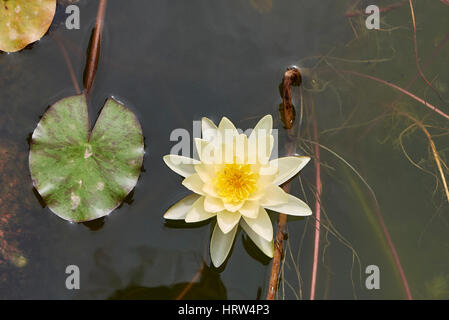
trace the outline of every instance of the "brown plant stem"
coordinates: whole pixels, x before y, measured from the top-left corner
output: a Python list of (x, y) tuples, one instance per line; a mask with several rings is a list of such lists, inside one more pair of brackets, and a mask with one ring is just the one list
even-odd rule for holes
[[(287, 215), (280, 213), (278, 219), (278, 223), (274, 247), (273, 261), (272, 264), (271, 271), (266, 299), (269, 300), (274, 300), (278, 286), (280, 269), (282, 260), (284, 255), (283, 246), (283, 242), (286, 235), (286, 231)], [(286, 151), (287, 155), (293, 154), (295, 149), (295, 142), (291, 128), (288, 132), (289, 143), (287, 141), (286, 147)], [(290, 183), (288, 180), (282, 187), (287, 194), (290, 190)]]
[(406, 113), (402, 112), (397, 113), (405, 117), (406, 117), (417, 125), (423, 132), (425, 134), (431, 148), (433, 158), (434, 158), (436, 165), (440, 175), (447, 200), (449, 203), (449, 189), (444, 172), (442, 164), (443, 160), (440, 157), (438, 153), (434, 142), (429, 132), (426, 128), (422, 123), (422, 122), (410, 115)]
[(402, 282), (404, 290), (408, 300), (413, 300), (406, 276), (401, 264), (400, 259), (390, 234), (381, 213), (378, 205), (376, 201), (370, 193), (371, 201), (374, 203), (376, 215), (380, 224), (385, 237), (390, 248), (391, 252)]
[(313, 261), (312, 272), (310, 300), (315, 300), (316, 285), (317, 271), (319, 250), (320, 240), (320, 230), (321, 208), (321, 202), (322, 184), (321, 179), (320, 156), (320, 152), (319, 148), (317, 124), (316, 117), (313, 110), (313, 139), (317, 142), (314, 146), (315, 162), (315, 180), (316, 184), (315, 199), (315, 225), (314, 246)]
[[(294, 135), (292, 128), (294, 120), (294, 108), (292, 102), (292, 86), (299, 86), (302, 80), (301, 75), (298, 69), (294, 67), (289, 67), (285, 72), (282, 81), (282, 85), (281, 89), (283, 104), (282, 112), (281, 116), (283, 120), (285, 128), (288, 128), (288, 137), (289, 141), (286, 144), (286, 151), (287, 155), (293, 154), (296, 146)], [(285, 233), (287, 218), (285, 214), (280, 213), (279, 216), (274, 248), (273, 260), (266, 299), (269, 300), (273, 300), (277, 291), (281, 261), (283, 257), (283, 241), (285, 237)], [(289, 182), (286, 182), (282, 187), (285, 192), (289, 192), (290, 188)]]
[[(449, 31), (445, 36), (438, 44), (431, 54), (427, 59), (423, 65), (424, 70), (431, 62), (435, 61), (435, 57), (439, 54), (443, 46), (448, 42), (449, 38)], [(373, 129), (376, 124), (374, 121), (359, 137), (358, 140), (360, 141)], [(404, 90), (408, 90), (420, 76), (419, 72), (417, 72), (414, 77), (410, 80), (404, 88)], [(399, 99), (399, 97), (398, 96), (391, 104), (394, 108), (394, 106)], [(384, 115), (386, 112), (385, 110)]]
[(289, 67), (285, 72), (282, 81), (282, 93), (283, 107), (282, 114), (284, 125), (286, 129), (291, 129), (293, 125), (294, 121), (294, 117), (295, 113), (293, 104), (292, 103), (292, 86), (299, 86), (302, 80), (301, 75), (298, 69), (294, 67)]
[(441, 99), (440, 93), (433, 87), (424, 74), (421, 68), (419, 61), (418, 51), (417, 38), (416, 26), (414, 10), (412, 0), (409, 0), (409, 3), (411, 14), (413, 29), (414, 47), (415, 61), (417, 68), (418, 72), (421, 77), (426, 83), (440, 98)]
[(84, 76), (84, 84), (86, 95), (91, 90), (94, 80), (97, 69), (100, 52), (101, 40), (102, 32), (104, 24), (104, 19), (106, 8), (107, 0), (100, 0), (97, 14), (96, 23), (91, 40), (88, 56), (88, 62), (87, 60)]
[[(426, 68), (430, 62), (434, 61), (434, 59), (437, 55), (446, 42), (449, 40), (449, 33), (446, 33), (445, 37), (441, 40), (430, 56), (423, 65), (424, 68)], [(417, 79), (420, 75), (419, 72), (418, 72), (413, 79), (409, 82), (405, 88), (406, 89), (408, 89)]]
[(194, 284), (200, 277), (204, 269), (205, 265), (204, 261), (203, 260), (200, 269), (196, 272), (194, 276), (191, 280), (184, 288), (181, 292), (176, 298), (176, 300), (182, 300), (186, 294), (190, 291)]
[(68, 69), (74, 88), (77, 94), (81, 94), (81, 91), (78, 84), (70, 58), (62, 42), (58, 33), (55, 33), (51, 35), (52, 37), (56, 42), (62, 54)]
[[(283, 242), (285, 235), (285, 229), (287, 220), (287, 216), (283, 213), (279, 214), (277, 231), (275, 240), (273, 260), (269, 282), (268, 290), (266, 298), (268, 300), (274, 300), (278, 285), (280, 268), (281, 262), (283, 255)], [(291, 185), (287, 184), (283, 186), (284, 192), (289, 192), (290, 186)]]
[(449, 115), (448, 115), (433, 105), (419, 97), (404, 89), (394, 84), (378, 78), (373, 76), (361, 73), (355, 71), (345, 70), (339, 70), (340, 72), (354, 75), (365, 78), (370, 79), (388, 86), (394, 89), (395, 89), (419, 102), (440, 115), (449, 120)]

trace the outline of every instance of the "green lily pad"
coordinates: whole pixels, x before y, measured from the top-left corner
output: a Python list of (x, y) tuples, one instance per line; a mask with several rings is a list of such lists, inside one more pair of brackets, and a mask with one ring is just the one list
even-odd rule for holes
[(135, 186), (139, 177), (144, 154), (143, 136), (140, 124), (135, 115), (127, 108), (112, 98), (108, 99), (104, 106), (92, 131), (89, 132), (89, 120), (85, 95), (79, 95), (62, 99), (50, 107), (43, 116), (32, 135), (31, 146), (29, 158), (29, 167), (34, 186), (52, 211), (63, 219), (76, 222), (88, 221), (105, 216), (119, 206), (127, 195)]
[(56, 0), (0, 0), (0, 50), (8, 52), (15, 52), (21, 50), (29, 44), (38, 40), (45, 34), (50, 26), (55, 14), (56, 6)]

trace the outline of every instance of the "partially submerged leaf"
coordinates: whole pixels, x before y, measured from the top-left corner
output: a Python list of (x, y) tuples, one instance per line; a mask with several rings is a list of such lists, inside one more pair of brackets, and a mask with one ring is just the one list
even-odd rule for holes
[(139, 121), (130, 110), (112, 98), (107, 100), (91, 133), (89, 133), (89, 123), (86, 100), (84, 94), (63, 99), (56, 103), (48, 109), (34, 131), (32, 137), (29, 164), (34, 186), (52, 211), (63, 219), (78, 222), (87, 221), (102, 217), (108, 214), (121, 204), (123, 200), (136, 184), (140, 173), (144, 153), (143, 136)]
[(56, 0), (0, 0), (0, 50), (8, 52), (15, 52), (21, 50), (29, 44), (38, 40), (45, 34), (50, 26), (54, 16), (56, 8)]

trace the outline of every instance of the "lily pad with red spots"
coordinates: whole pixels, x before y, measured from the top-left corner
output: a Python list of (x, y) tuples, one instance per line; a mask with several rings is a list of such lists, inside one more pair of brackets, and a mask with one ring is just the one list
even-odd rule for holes
[(51, 25), (56, 9), (56, 0), (0, 0), (0, 50), (8, 52), (15, 52), (21, 50), (29, 44), (41, 39)]
[(52, 211), (63, 219), (75, 222), (89, 221), (107, 215), (120, 205), (124, 199), (135, 186), (139, 177), (144, 154), (143, 136), (140, 124), (133, 112), (112, 98), (108, 99), (104, 106), (92, 131), (90, 131), (86, 100), (84, 94), (63, 99), (51, 106), (43, 116), (32, 135), (29, 159), (29, 167), (34, 186)]

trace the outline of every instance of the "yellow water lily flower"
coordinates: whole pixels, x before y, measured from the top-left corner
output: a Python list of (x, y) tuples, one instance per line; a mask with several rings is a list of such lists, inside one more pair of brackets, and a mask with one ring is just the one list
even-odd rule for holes
[(173, 220), (184, 220), (188, 223), (198, 222), (217, 216), (217, 221), (210, 241), (210, 253), (213, 264), (217, 267), (224, 262), (231, 249), (239, 224), (263, 253), (273, 258), (273, 227), (266, 209), (295, 216), (311, 216), (311, 208), (301, 200), (285, 192), (279, 186), (294, 176), (309, 162), (310, 158), (303, 156), (291, 156), (270, 160), (274, 142), (272, 131), (273, 120), (269, 114), (260, 120), (249, 136), (239, 132), (228, 118), (223, 117), (218, 127), (208, 118), (202, 118), (202, 139), (196, 138), (195, 143), (199, 156), (199, 160), (172, 154), (167, 155), (163, 158), (168, 167), (185, 178), (182, 183), (187, 188), (194, 192), (169, 208), (163, 217)]

